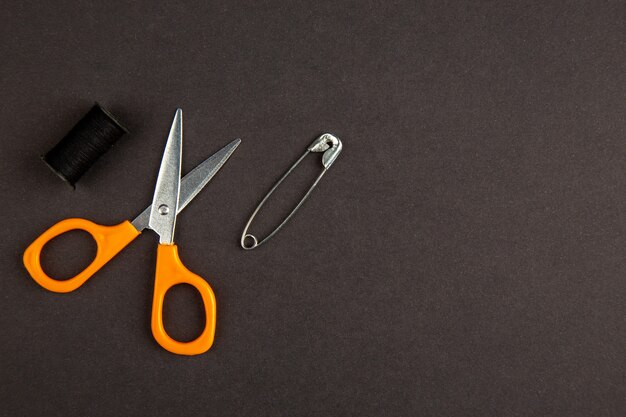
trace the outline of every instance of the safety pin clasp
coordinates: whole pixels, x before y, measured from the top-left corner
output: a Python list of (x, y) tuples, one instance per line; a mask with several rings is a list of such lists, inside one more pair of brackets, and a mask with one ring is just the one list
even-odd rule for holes
[[(242, 233), (240, 243), (243, 249), (248, 250), (254, 249), (266, 242), (278, 232), (292, 217), (309, 196), (320, 180), (337, 158), (342, 150), (342, 143), (340, 139), (329, 133), (325, 133), (312, 142), (304, 153), (283, 175), (268, 192), (255, 209), (249, 219)], [(248, 233), (249, 227), (261, 208), (271, 195), (301, 162), (309, 153), (323, 153), (322, 158), (323, 169), (306, 193), (295, 207), (289, 214), (269, 235), (260, 241), (252, 234)]]

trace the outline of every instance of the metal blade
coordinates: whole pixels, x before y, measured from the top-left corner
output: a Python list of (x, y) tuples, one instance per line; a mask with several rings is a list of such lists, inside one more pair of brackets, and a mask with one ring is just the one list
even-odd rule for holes
[(179, 205), (180, 212), (204, 187), (213, 177), (217, 173), (239, 145), (242, 140), (236, 139), (224, 147), (195, 168), (185, 176), (183, 183), (181, 185), (181, 193)]
[(181, 169), (183, 129), (182, 110), (177, 108), (175, 116), (168, 138), (158, 176), (150, 214), (149, 226), (160, 236), (160, 243), (165, 244), (173, 244), (173, 239), (179, 202)]
[[(236, 139), (208, 158), (198, 165), (183, 178), (181, 182), (178, 210), (179, 214), (191, 201), (207, 184), (219, 170), (234, 152), (241, 142), (241, 139)], [(149, 206), (138, 216), (132, 222), (133, 226), (139, 231), (143, 230), (147, 227), (150, 218), (151, 206)]]

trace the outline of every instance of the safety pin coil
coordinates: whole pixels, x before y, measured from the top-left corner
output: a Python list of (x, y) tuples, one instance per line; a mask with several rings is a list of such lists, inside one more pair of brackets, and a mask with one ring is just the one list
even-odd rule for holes
[[(248, 250), (254, 249), (266, 242), (278, 232), (287, 223), (306, 200), (326, 172), (335, 161), (342, 150), (342, 144), (341, 140), (329, 133), (325, 133), (316, 139), (307, 149), (304, 153), (285, 173), (274, 185), (268, 192), (258, 205), (254, 211), (246, 224), (242, 234), (240, 243), (243, 249)], [(323, 153), (322, 158), (323, 169), (306, 193), (295, 207), (283, 221), (266, 237), (260, 241), (252, 234), (248, 233), (249, 228), (256, 215), (271, 195), (302, 161), (309, 153)], [(251, 244), (246, 244), (247, 240), (251, 241)]]

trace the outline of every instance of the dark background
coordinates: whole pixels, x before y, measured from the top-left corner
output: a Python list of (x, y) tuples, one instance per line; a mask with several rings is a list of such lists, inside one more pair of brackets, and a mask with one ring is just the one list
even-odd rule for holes
[[(1, 218), (0, 411), (5, 416), (197, 415), (230, 416), (622, 416), (626, 411), (624, 215), (626, 7), (622, 1), (555, 2), (339, 1), (34, 2), (7, 1), (0, 12), (0, 131)], [(214, 347), (203, 356), (183, 357), (169, 354), (155, 343), (149, 329), (156, 237), (146, 232), (77, 292), (61, 295), (45, 291), (31, 280), (20, 263), (24, 248), (49, 226), (66, 217), (84, 217), (106, 225), (135, 217), (150, 201), (165, 140), (176, 106), (185, 110), (185, 172), (237, 136), (244, 141), (231, 159), (179, 219), (176, 238), (185, 264), (210, 282), (218, 301), (218, 325)], [(343, 140), (345, 150), (293, 221), (265, 246), (249, 253), (239, 248), (239, 236), (250, 213), (270, 186), (321, 132), (330, 131)], [(80, 180), (75, 191), (54, 176), (39, 160), (97, 100), (110, 109), (131, 131)], [(202, 325), (195, 292), (177, 287), (166, 304), (166, 324), (173, 335), (190, 340)], [(268, 230), (307, 187), (321, 166), (319, 156), (311, 156), (253, 227), (255, 234)], [(45, 266), (61, 275), (77, 271), (88, 259), (85, 235), (57, 240), (45, 255)]]

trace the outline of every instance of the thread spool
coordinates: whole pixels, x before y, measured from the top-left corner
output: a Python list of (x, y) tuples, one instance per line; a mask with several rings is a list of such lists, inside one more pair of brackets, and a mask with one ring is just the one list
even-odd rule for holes
[(82, 117), (58, 144), (42, 157), (43, 161), (62, 179), (74, 187), (79, 178), (95, 163), (98, 158), (109, 150), (118, 139), (128, 132), (110, 113), (97, 103)]

